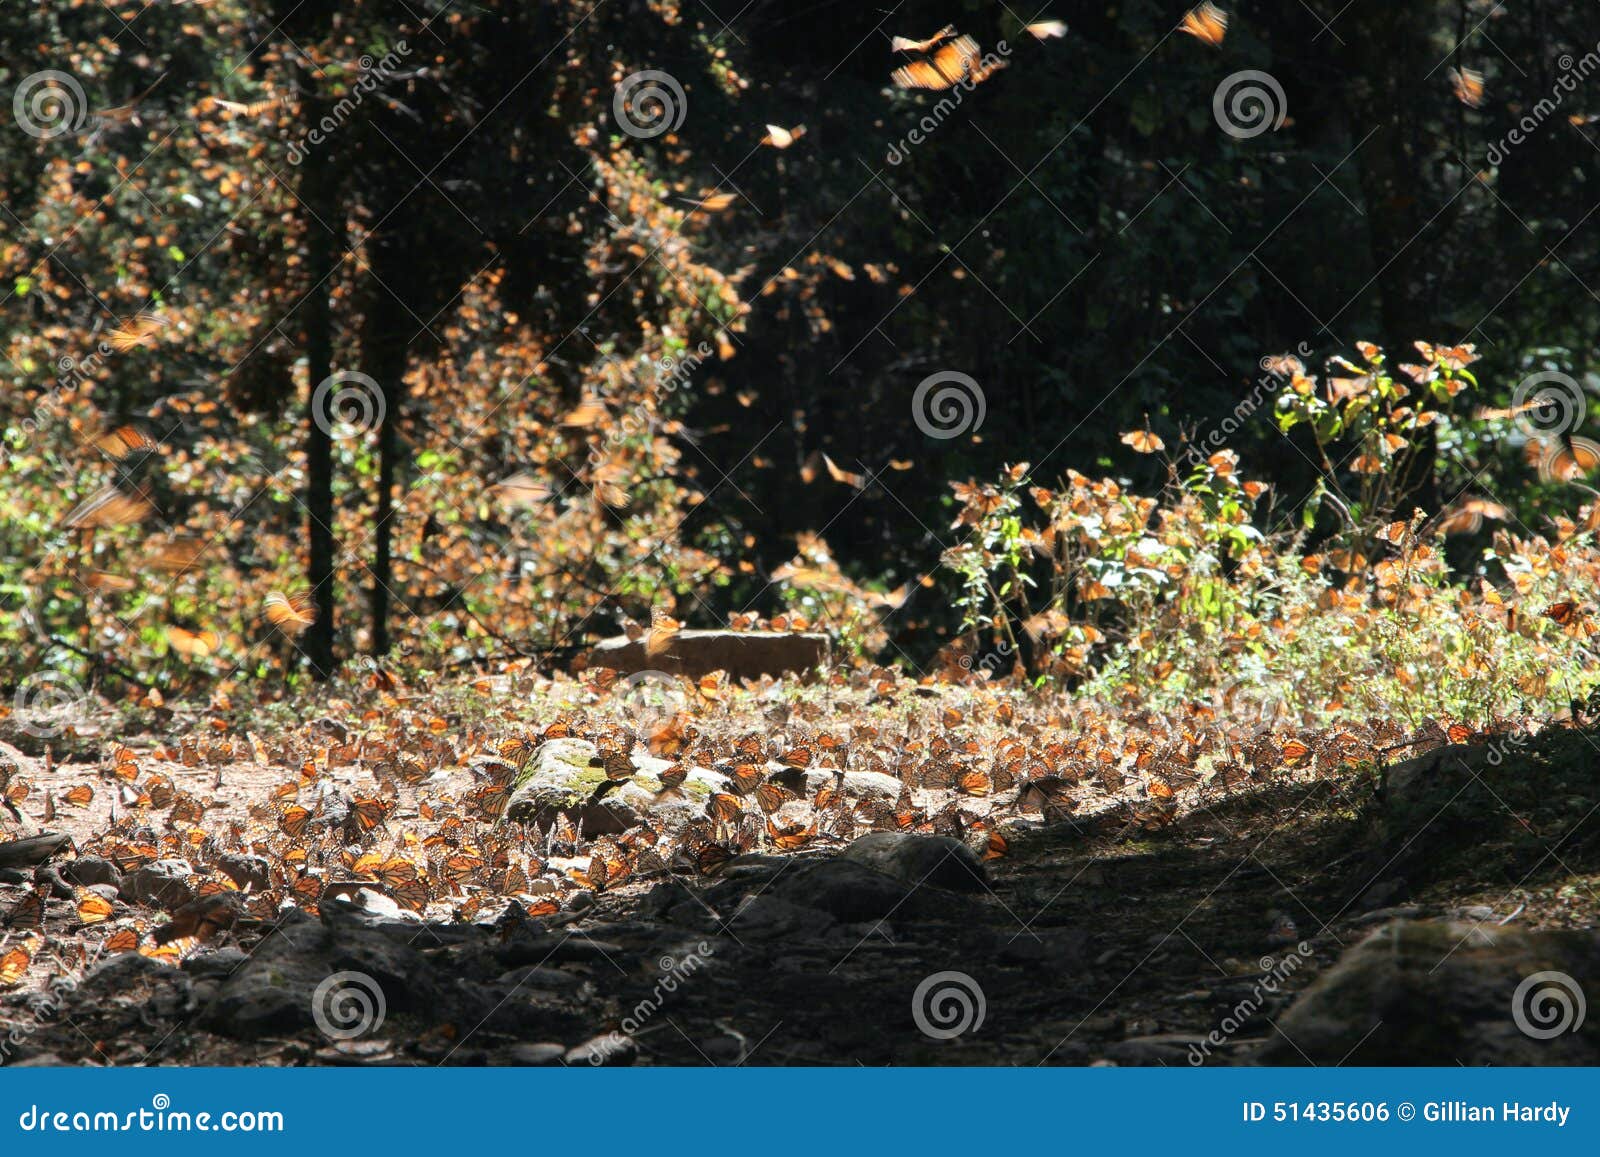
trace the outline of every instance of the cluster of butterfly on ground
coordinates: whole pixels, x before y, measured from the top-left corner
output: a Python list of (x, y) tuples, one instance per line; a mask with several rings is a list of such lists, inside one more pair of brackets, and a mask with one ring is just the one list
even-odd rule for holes
[[(31, 783), (14, 769), (0, 770), (0, 795), (17, 814), (52, 818), (105, 792), (115, 796), (109, 824), (76, 842), (76, 854), (109, 859), (125, 874), (162, 860), (185, 859), (192, 867), (187, 900), (165, 913), (80, 887), (72, 900), (54, 899), (46, 885), (25, 889), (0, 912), (0, 986), (76, 971), (113, 953), (136, 952), (174, 964), (211, 941), (270, 925), (291, 907), (309, 910), (367, 888), (430, 920), (502, 920), (514, 904), (526, 918), (560, 918), (577, 892), (598, 893), (678, 877), (705, 880), (743, 854), (835, 850), (868, 830), (937, 833), (961, 839), (989, 861), (1008, 855), (1018, 819), (1075, 825), (1106, 838), (1158, 831), (1189, 806), (1271, 776), (1311, 775), (1474, 736), (1467, 727), (1430, 723), (1418, 733), (1386, 720), (1287, 734), (1231, 721), (1210, 707), (1194, 705), (1176, 717), (1105, 712), (990, 685), (970, 673), (955, 683), (919, 682), (878, 668), (833, 672), (811, 687), (731, 686), (721, 674), (684, 682), (683, 710), (641, 729), (616, 672), (598, 669), (552, 679), (523, 670), (473, 686), (492, 705), (484, 723), (453, 721), (417, 709), (422, 700), (385, 672), (369, 675), (362, 704), (266, 742), (216, 716), (199, 732), (144, 752), (114, 743), (91, 782), (64, 788)], [(691, 766), (722, 771), (729, 787), (705, 797), (703, 812), (672, 827), (650, 814), (621, 835), (584, 838), (566, 815), (546, 827), (507, 821), (506, 807), (518, 775), (546, 741), (566, 736), (594, 742), (606, 778), (594, 795), (637, 775), (636, 753), (673, 761), (659, 776), (661, 795), (678, 795)], [(248, 801), (247, 818), (207, 819), (220, 805), (212, 791), (245, 764), (283, 776), (279, 785)], [(899, 798), (868, 798), (845, 790), (846, 771), (877, 771), (901, 781)], [(825, 772), (820, 788), (801, 794), (773, 782), (794, 768)], [(542, 725), (513, 724), (531, 711), (550, 713)]]

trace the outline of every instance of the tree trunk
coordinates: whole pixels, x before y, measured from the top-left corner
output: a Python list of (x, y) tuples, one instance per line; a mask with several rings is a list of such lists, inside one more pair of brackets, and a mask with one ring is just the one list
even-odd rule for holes
[(373, 249), (374, 299), (368, 312), (367, 331), (362, 344), (366, 363), (387, 400), (378, 432), (379, 476), (375, 518), (371, 602), (371, 653), (381, 657), (391, 646), (387, 623), (391, 600), (393, 531), (395, 490), (401, 453), (399, 430), (405, 400), (404, 383), (409, 347), (408, 313), (391, 287), (407, 285), (404, 268), (397, 268), (395, 248), (380, 237)]

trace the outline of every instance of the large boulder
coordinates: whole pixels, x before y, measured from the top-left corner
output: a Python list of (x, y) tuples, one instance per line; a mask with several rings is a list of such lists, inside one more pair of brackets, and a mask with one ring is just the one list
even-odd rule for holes
[(842, 859), (867, 867), (916, 887), (925, 884), (954, 890), (974, 891), (986, 888), (987, 870), (975, 853), (962, 842), (951, 837), (902, 832), (874, 832), (856, 839), (841, 854)]
[(715, 671), (724, 671), (737, 680), (751, 680), (788, 673), (807, 674), (828, 661), (830, 644), (824, 634), (770, 631), (682, 630), (673, 635), (662, 653), (647, 656), (643, 640), (633, 641), (622, 635), (598, 643), (588, 655), (589, 665), (610, 668), (627, 675), (651, 670), (697, 678)]
[(577, 738), (556, 738), (541, 745), (518, 778), (507, 806), (507, 818), (514, 822), (532, 823), (548, 830), (562, 814), (571, 819), (585, 838), (625, 832), (640, 823), (639, 813), (614, 792), (592, 803), (593, 794), (607, 779), (596, 745)]
[(1367, 1065), (1593, 1065), (1600, 1062), (1600, 1019), (1585, 1015), (1582, 985), (1600, 975), (1600, 934), (1590, 931), (1527, 931), (1466, 922), (1398, 920), (1384, 926), (1353, 947), (1316, 980), (1277, 1021), (1277, 1031), (1252, 1059), (1263, 1064)]

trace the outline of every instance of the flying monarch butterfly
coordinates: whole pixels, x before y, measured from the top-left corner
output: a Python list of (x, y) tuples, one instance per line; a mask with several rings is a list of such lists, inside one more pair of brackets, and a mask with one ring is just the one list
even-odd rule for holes
[(154, 314), (142, 313), (121, 323), (107, 335), (107, 341), (116, 352), (126, 352), (149, 343), (167, 324), (165, 320)]
[(1469, 68), (1456, 69), (1452, 68), (1449, 74), (1454, 93), (1458, 101), (1468, 107), (1476, 109), (1483, 105), (1485, 94), (1485, 86), (1483, 73)]
[(804, 125), (797, 125), (790, 129), (786, 129), (778, 125), (766, 124), (767, 133), (759, 143), (781, 150), (787, 149), (797, 140), (805, 135), (806, 129)]
[(862, 474), (845, 470), (838, 466), (827, 453), (822, 453), (822, 460), (830, 477), (836, 482), (849, 486), (857, 490), (864, 489), (867, 483), (866, 477)]
[(135, 590), (137, 585), (133, 579), (102, 570), (93, 570), (84, 575), (82, 581), (88, 589), (110, 593), (125, 593)]
[(1543, 444), (1537, 471), (1543, 480), (1569, 482), (1581, 480), (1600, 469), (1600, 443), (1586, 437), (1567, 433), (1556, 439), (1549, 440)]
[(25, 946), (20, 946), (0, 956), (0, 986), (11, 986), (17, 984), (27, 972), (32, 960), (32, 952)]
[(96, 492), (73, 509), (63, 520), (63, 526), (72, 529), (94, 529), (137, 524), (154, 513), (155, 507), (141, 495), (130, 494), (113, 485), (109, 485)]
[(942, 45), (928, 57), (913, 61), (893, 71), (891, 79), (896, 86), (906, 89), (941, 90), (947, 89), (967, 79), (979, 63), (982, 54), (977, 43), (971, 36), (962, 35)]
[(157, 449), (157, 442), (142, 430), (132, 425), (125, 425), (108, 431), (96, 437), (93, 441), (93, 446), (108, 457), (119, 460), (134, 453), (148, 452)]
[(608, 416), (608, 412), (602, 400), (596, 397), (585, 397), (578, 405), (561, 418), (560, 424), (565, 428), (582, 429), (597, 425), (605, 421)]
[(650, 627), (644, 643), (644, 649), (647, 656), (654, 658), (666, 651), (682, 625), (660, 606), (652, 606)]
[(207, 97), (201, 103), (206, 109), (215, 109), (233, 115), (240, 115), (254, 119), (282, 103), (277, 100), (270, 100), (247, 103), (242, 103), (215, 97)]
[(208, 657), (218, 650), (221, 642), (220, 637), (216, 632), (208, 630), (193, 631), (183, 627), (171, 626), (165, 631), (169, 647), (172, 652), (191, 659)]
[(114, 908), (111, 902), (101, 895), (86, 888), (79, 888), (77, 892), (77, 917), (83, 925), (91, 925), (111, 918), (114, 913)]
[(152, 569), (163, 573), (180, 575), (196, 567), (209, 544), (207, 540), (194, 536), (185, 536), (172, 537), (163, 542), (145, 557), (145, 565)]
[(1065, 22), (1053, 19), (1027, 24), (1024, 29), (1036, 39), (1042, 41), (1047, 39), (1064, 37), (1068, 33), (1068, 28)]
[(712, 192), (697, 200), (691, 200), (690, 203), (696, 212), (713, 213), (722, 212), (731, 206), (738, 198), (738, 194), (731, 192)]
[(954, 25), (948, 24), (927, 38), (920, 40), (897, 36), (891, 39), (891, 52), (926, 52), (946, 40), (953, 39), (958, 35)]
[(280, 591), (272, 591), (263, 600), (263, 613), (269, 624), (291, 638), (297, 637), (315, 623), (317, 616), (316, 608), (309, 592), (298, 592), (292, 595), (287, 595)]
[(1208, 1), (1186, 13), (1177, 29), (1190, 35), (1213, 47), (1220, 47), (1225, 37), (1228, 25), (1228, 14), (1216, 5)]

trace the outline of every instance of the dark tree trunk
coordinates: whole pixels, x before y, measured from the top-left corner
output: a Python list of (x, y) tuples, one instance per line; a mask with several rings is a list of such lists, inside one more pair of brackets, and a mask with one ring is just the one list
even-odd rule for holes
[(386, 402), (378, 433), (379, 475), (375, 516), (371, 603), (371, 653), (380, 656), (389, 652), (388, 619), (391, 600), (394, 503), (401, 447), (399, 433), (405, 400), (404, 377), (407, 366), (410, 334), (409, 313), (392, 288), (407, 285), (405, 270), (393, 246), (381, 238), (372, 250), (374, 285), (363, 348), (370, 373), (378, 382)]

